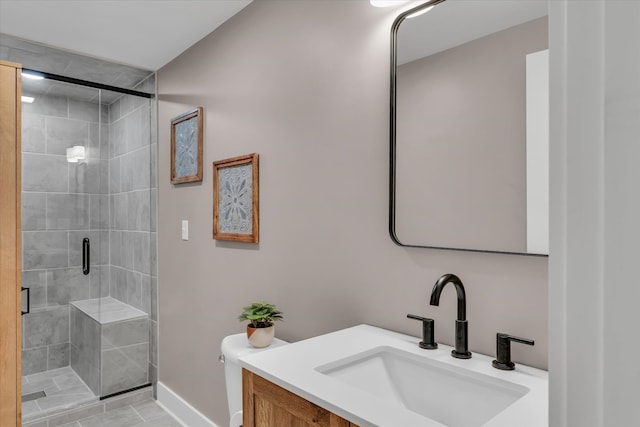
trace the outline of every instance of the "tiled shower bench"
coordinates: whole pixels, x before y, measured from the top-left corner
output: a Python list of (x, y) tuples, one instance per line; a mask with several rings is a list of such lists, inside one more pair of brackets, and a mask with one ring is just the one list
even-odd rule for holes
[(148, 314), (140, 310), (111, 297), (106, 297), (70, 302), (70, 365), (95, 394), (102, 397), (143, 385), (148, 384), (149, 318)]

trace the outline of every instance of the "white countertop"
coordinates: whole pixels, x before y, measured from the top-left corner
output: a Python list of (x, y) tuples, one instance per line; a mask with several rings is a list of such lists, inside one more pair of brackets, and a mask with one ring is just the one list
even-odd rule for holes
[(515, 371), (502, 371), (492, 367), (491, 362), (495, 357), (474, 353), (471, 359), (464, 360), (451, 357), (452, 347), (440, 344), (437, 350), (425, 350), (418, 347), (420, 339), (367, 325), (361, 325), (239, 358), (241, 366), (302, 397), (362, 427), (414, 427), (443, 426), (403, 407), (344, 383), (317, 371), (317, 367), (382, 346), (389, 346), (416, 355), (433, 359), (450, 366), (457, 367), (518, 384), (528, 388), (529, 392), (485, 424), (486, 427), (540, 427), (548, 425), (548, 376), (546, 371), (518, 364)]

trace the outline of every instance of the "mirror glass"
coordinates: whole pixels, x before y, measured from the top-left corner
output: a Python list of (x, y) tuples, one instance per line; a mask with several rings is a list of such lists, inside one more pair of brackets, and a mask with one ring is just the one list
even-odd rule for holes
[[(543, 255), (548, 253), (548, 35), (546, 0), (448, 0), (427, 2), (422, 6), (403, 13), (396, 20), (392, 29), (390, 230), (393, 241), (403, 246), (431, 247), (449, 249)], [(419, 16), (412, 15), (435, 3), (435, 7)]]

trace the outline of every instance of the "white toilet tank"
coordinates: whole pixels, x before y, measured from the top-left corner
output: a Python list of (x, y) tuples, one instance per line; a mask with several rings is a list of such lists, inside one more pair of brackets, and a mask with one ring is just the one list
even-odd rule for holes
[(238, 361), (239, 357), (249, 354), (260, 352), (284, 345), (289, 343), (276, 338), (275, 337), (270, 346), (263, 348), (255, 348), (249, 344), (246, 333), (227, 336), (223, 339), (221, 345), (221, 360), (225, 365), (225, 378), (230, 419), (230, 427), (240, 427), (242, 424), (242, 369)]

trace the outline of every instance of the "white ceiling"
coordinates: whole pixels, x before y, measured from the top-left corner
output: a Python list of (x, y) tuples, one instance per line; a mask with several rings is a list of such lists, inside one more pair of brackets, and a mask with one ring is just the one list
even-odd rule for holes
[(0, 32), (14, 36), (94, 57), (154, 71), (162, 67), (248, 5), (253, 0), (0, 0)]
[(427, 13), (413, 18), (409, 18), (402, 22), (398, 34), (398, 64), (409, 62), (448, 49), (489, 34), (547, 15), (548, 4), (547, 0), (446, 0)]
[[(0, 32), (14, 36), (94, 57), (154, 71), (162, 67), (248, 5), (253, 0), (0, 0)], [(447, 0), (428, 14), (416, 19), (408, 19), (402, 24), (399, 45), (399, 64), (423, 57), (478, 37), (546, 14), (547, 0)], [(422, 40), (407, 47), (405, 40)], [(410, 7), (422, 3), (416, 0)]]

